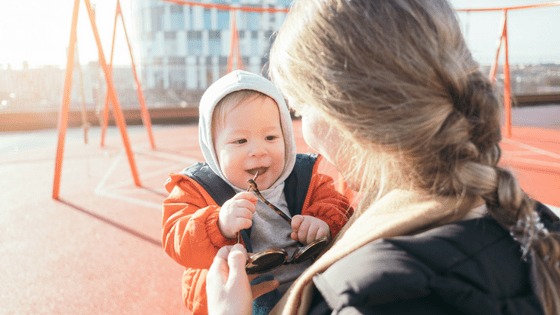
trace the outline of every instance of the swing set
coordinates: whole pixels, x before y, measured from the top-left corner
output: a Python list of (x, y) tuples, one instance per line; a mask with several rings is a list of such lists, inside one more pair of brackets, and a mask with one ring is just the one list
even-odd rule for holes
[[(95, 20), (95, 14), (89, 0), (83, 0), (85, 4), (97, 46), (99, 58), (107, 86), (107, 92), (103, 114), (101, 143), (103, 147), (109, 115), (109, 107), (111, 106), (116, 123), (120, 131), (135, 185), (142, 187), (126, 128), (126, 123), (113, 82), (112, 73), (112, 67), (117, 21), (120, 15), (129, 50), (140, 106), (142, 121), (147, 130), (152, 150), (157, 150), (151, 128), (151, 122), (138, 76), (119, 0), (117, 2), (114, 24), (110, 62), (107, 64)], [(77, 22), (80, 4), (80, 0), (75, 0), (73, 10), (65, 76), (64, 92), (58, 122), (58, 140), (52, 198), (58, 200), (59, 196), (65, 137), (69, 119), (69, 109), (72, 84), (72, 76), (77, 46)], [(497, 49), (496, 57), (489, 74), (489, 79), (494, 82), (497, 74), (499, 54), (503, 43), (504, 47), (505, 60), (503, 69), (504, 75), (505, 136), (511, 138), (511, 96), (507, 24), (507, 13), (511, 10), (515, 10), (556, 6), (560, 6), (560, 1), (554, 1), (549, 3), (512, 7), (480, 9), (461, 9), (456, 11), (464, 12), (503, 11), (502, 28)], [(234, 64), (238, 70), (243, 68), (239, 44), (239, 37), (236, 25), (236, 11), (255, 12), (280, 12), (287, 13), (290, 9), (283, 9), (252, 7), (236, 7), (227, 5), (176, 0), (156, 0), (181, 5), (197, 6), (229, 11), (232, 17), (231, 22), (231, 42), (230, 53), (228, 57), (228, 72), (234, 71)], [(355, 195), (348, 188), (340, 175), (337, 184), (337, 189), (351, 198)], [(87, 144), (87, 122), (84, 118), (84, 138)], [(82, 108), (84, 115), (86, 109)]]

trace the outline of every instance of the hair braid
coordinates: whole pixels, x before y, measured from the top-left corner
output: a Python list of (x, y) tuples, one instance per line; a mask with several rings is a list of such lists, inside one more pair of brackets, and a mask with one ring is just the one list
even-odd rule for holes
[[(536, 211), (536, 203), (528, 197), (510, 171), (501, 167), (497, 166), (500, 156), (500, 150), (498, 144), (500, 139), (498, 117), (499, 117), (498, 102), (482, 78), (474, 76), (477, 81), (468, 83), (466, 93), (472, 95), (453, 95), (454, 107), (464, 115), (466, 120), (471, 124), (469, 138), (464, 144), (458, 144), (455, 149), (459, 152), (466, 152), (462, 147), (474, 145), (477, 150), (471, 149), (472, 154), (463, 159), (458, 159), (452, 176), (455, 189), (462, 186), (467, 194), (480, 196), (485, 200), (489, 215), (505, 228), (510, 230), (511, 235), (520, 243), (524, 259), (530, 259), (532, 263), (535, 288), (545, 310), (546, 314), (560, 314), (560, 291), (558, 287), (560, 280), (560, 231), (549, 231), (540, 220), (540, 216)], [(465, 106), (470, 98), (472, 106)]]

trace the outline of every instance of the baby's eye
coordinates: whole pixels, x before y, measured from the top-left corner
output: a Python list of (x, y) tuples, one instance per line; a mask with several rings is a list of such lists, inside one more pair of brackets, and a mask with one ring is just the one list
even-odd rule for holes
[(247, 140), (245, 139), (240, 139), (232, 141), (233, 144), (242, 144), (247, 142)]
[(271, 136), (267, 136), (265, 139), (268, 141), (271, 141), (276, 139), (280, 137), (273, 135), (269, 135)]

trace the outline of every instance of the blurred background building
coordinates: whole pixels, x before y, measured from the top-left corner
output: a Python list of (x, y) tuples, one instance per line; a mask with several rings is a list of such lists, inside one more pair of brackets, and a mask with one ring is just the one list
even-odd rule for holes
[[(239, 47), (243, 69), (256, 73), (265, 73), (268, 55), (274, 32), (278, 30), (283, 22), (286, 14), (281, 12), (250, 12), (221, 10), (196, 6), (180, 5), (166, 2), (147, 0), (133, 1), (133, 15), (135, 19), (141, 58), (142, 80), (146, 89), (153, 92), (165, 90), (164, 96), (183, 100), (188, 103), (197, 103), (201, 93), (213, 82), (228, 72), (228, 57), (231, 51), (232, 21), (234, 13), (239, 37)], [(291, 0), (215, 0), (210, 3), (234, 6), (285, 9), (289, 6)]]

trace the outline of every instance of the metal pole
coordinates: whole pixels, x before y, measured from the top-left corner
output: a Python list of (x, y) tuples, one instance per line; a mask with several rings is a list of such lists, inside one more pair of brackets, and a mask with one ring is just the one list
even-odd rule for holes
[(59, 200), (59, 193), (64, 147), (65, 138), (69, 117), (69, 108), (72, 84), (72, 77), (75, 52), (75, 47), (77, 39), (77, 25), (79, 6), (80, 0), (75, 0), (74, 5), (71, 26), (71, 30), (68, 50), (67, 55), (67, 63), (65, 77), (64, 91), (63, 100), (59, 114), (58, 125), (58, 141), (55, 165), (55, 169), (52, 198)]

